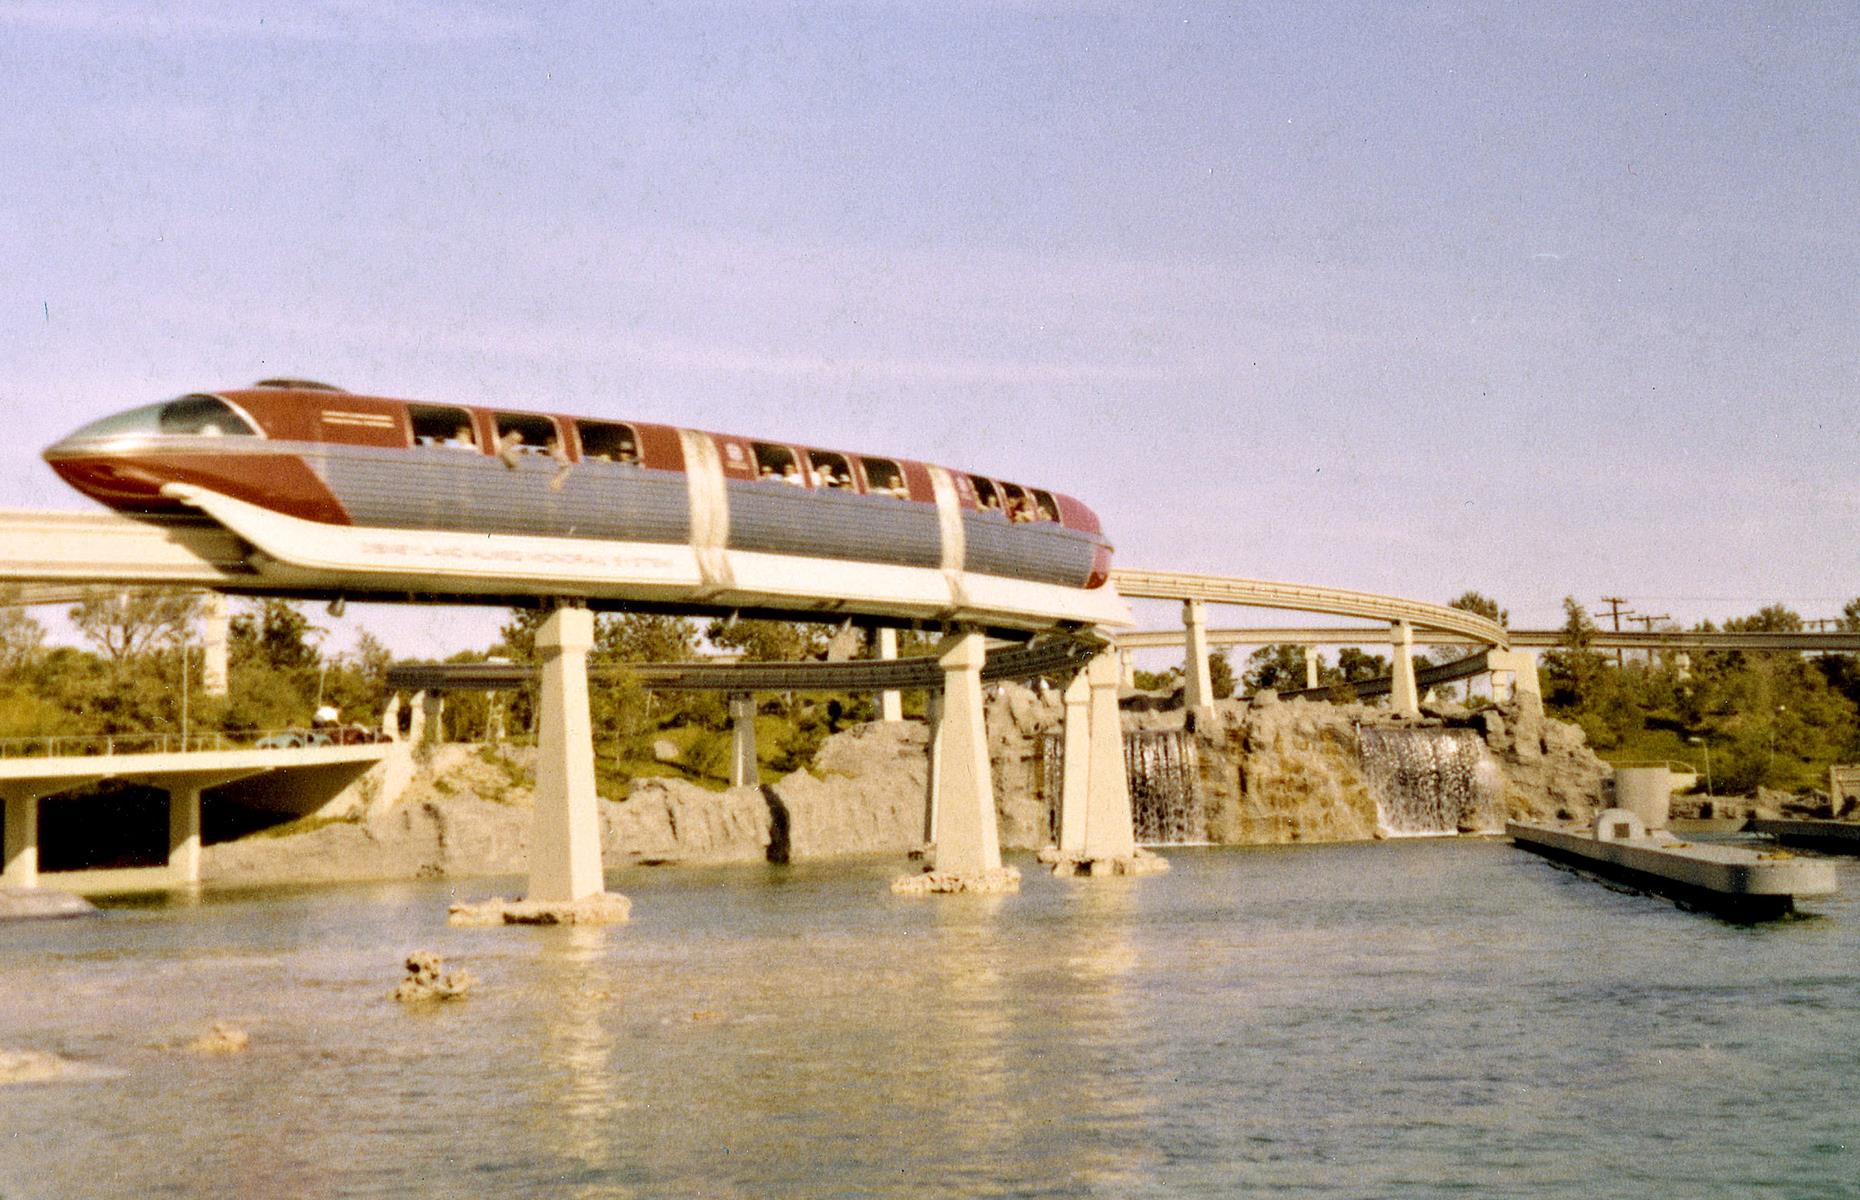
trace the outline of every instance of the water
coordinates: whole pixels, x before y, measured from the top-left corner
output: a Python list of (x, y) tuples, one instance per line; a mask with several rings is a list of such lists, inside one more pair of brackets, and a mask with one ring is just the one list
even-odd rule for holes
[[(1843, 895), (1816, 905), (1823, 916), (1750, 929), (1606, 889), (1497, 842), (1453, 841), (1177, 852), (1165, 877), (1058, 881), (1031, 866), (1019, 897), (903, 899), (884, 891), (891, 863), (621, 873), (613, 881), (636, 900), (636, 921), (611, 930), (449, 930), (442, 922), (450, 885), (275, 891), (113, 911), (100, 920), (0, 926), (0, 1047), (58, 1052), (96, 1069), (86, 1080), (0, 1088), (0, 1194), (11, 1200), (72, 1196), (399, 1196), (724, 1197), (811, 1196), (1816, 1197), (1853, 1196), (1860, 1082), (1860, 871), (1842, 864)], [(403, 954), (431, 947), (482, 979), (469, 1000), (421, 1012), (388, 1001)], [(251, 1032), (247, 1054), (207, 1059), (175, 1047), (218, 1019)]]
[(1489, 833), (1503, 832), (1502, 777), (1482, 739), (1471, 730), (1427, 729), (1393, 729), (1359, 725), (1358, 740), (1372, 796), (1377, 804), (1379, 830), (1388, 837), (1441, 836), (1463, 831)]
[[(1206, 812), (1199, 785), (1199, 772), (1194, 736), (1183, 730), (1125, 732), (1124, 755), (1135, 839), (1142, 846), (1178, 846), (1203, 844), (1207, 841)], [(1065, 759), (1063, 735), (1051, 732), (1041, 738), (1040, 791), (1047, 803), (1047, 837), (1057, 844), (1061, 784)]]

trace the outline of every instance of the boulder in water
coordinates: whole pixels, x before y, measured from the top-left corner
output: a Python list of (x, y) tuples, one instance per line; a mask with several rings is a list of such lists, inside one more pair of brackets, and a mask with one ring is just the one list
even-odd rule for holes
[(463, 970), (450, 973), (443, 973), (443, 959), (438, 954), (428, 951), (416, 951), (408, 956), (405, 965), (408, 975), (391, 994), (393, 998), (404, 1003), (448, 1000), (463, 997), (476, 983), (475, 977)]
[(0, 887), (0, 921), (34, 919), (64, 918), (96, 914), (99, 910), (87, 900), (79, 896), (51, 889)]
[(979, 872), (943, 872), (931, 871), (915, 875), (900, 876), (892, 881), (891, 890), (895, 893), (905, 895), (953, 894), (961, 893), (982, 894), (1001, 894), (1016, 893), (1020, 890), (1021, 876), (1019, 870), (1013, 867), (1003, 867)]
[(12, 1051), (0, 1049), (0, 1086), (46, 1082), (63, 1078), (72, 1072), (73, 1064), (55, 1055), (33, 1051)]
[(205, 1054), (228, 1055), (242, 1052), (249, 1048), (250, 1038), (246, 1032), (226, 1022), (215, 1022), (210, 1029), (189, 1043), (188, 1049)]

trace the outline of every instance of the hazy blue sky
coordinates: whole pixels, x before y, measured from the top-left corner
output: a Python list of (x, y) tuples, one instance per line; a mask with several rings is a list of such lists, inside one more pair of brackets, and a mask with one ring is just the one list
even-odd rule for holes
[[(0, 505), (83, 508), (37, 459), (37, 450), (83, 420), (170, 394), (294, 372), (380, 393), (630, 416), (921, 457), (1074, 492), (1102, 514), (1124, 562), (1363, 588), (1444, 600), (1471, 586), (1502, 599), (1520, 624), (1554, 623), (1561, 596), (1629, 595), (1643, 611), (1722, 618), (1777, 599), (1823, 616), (1857, 593), (1856, 317), (1860, 302), (1860, 5), (1481, 4), (721, 3), (499, 5), (0, 0), (0, 405), (9, 420)], [(398, 649), (432, 654), (496, 621), (387, 621)]]

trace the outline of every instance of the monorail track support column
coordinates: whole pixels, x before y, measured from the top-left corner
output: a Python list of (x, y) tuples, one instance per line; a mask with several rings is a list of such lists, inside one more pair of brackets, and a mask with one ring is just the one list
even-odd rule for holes
[(759, 766), (755, 723), (756, 703), (752, 693), (731, 693), (729, 699), (729, 711), (732, 723), (731, 787), (759, 786)]
[(631, 902), (604, 889), (586, 661), (593, 639), (593, 616), (586, 608), (564, 604), (555, 608), (537, 630), (535, 645), (541, 664), (537, 780), (530, 848), (529, 896), (519, 903), (495, 899), (478, 904), (452, 906), (450, 921), (458, 925), (613, 923), (628, 919)]
[(943, 717), (943, 692), (931, 691), (926, 695), (925, 712), (927, 731), (927, 774), (925, 822), (923, 829), (923, 841), (927, 849), (934, 846), (939, 807), (938, 790), (941, 776), (940, 759), (941, 733)]
[[(903, 720), (902, 693), (896, 690), (885, 690), (878, 694), (879, 720), (889, 723), (899, 723)], [(877, 629), (877, 657), (882, 660), (895, 660), (898, 655), (898, 644), (897, 631), (889, 626)]]
[(1409, 717), (1420, 717), (1419, 698), (1413, 664), (1413, 631), (1409, 622), (1402, 620), (1391, 623), (1391, 704), (1397, 713)]
[(1514, 700), (1521, 692), (1541, 695), (1535, 656), (1527, 651), (1511, 651), (1489, 650), (1486, 657), (1488, 671), (1492, 674), (1494, 701)]
[(1182, 614), (1185, 631), (1186, 650), (1184, 668), (1184, 705), (1190, 712), (1209, 707), (1214, 701), (1207, 634), (1205, 603), (1197, 599), (1184, 602)]
[[(1136, 847), (1119, 703), (1120, 669), (1114, 651), (1106, 649), (1095, 656), (1067, 690), (1065, 787), (1084, 792), (1078, 799), (1062, 796), (1062, 826), (1059, 852), (1054, 863), (1054, 874), (1090, 876), (1148, 874), (1168, 869), (1166, 861)], [(1085, 692), (1083, 705), (1074, 705), (1075, 691)], [(1074, 764), (1082, 757), (1082, 770)]]
[(927, 873), (895, 879), (892, 890), (904, 893), (961, 892), (1018, 892), (1019, 871), (1001, 864), (992, 776), (986, 738), (981, 672), (986, 656), (985, 635), (975, 631), (958, 631), (942, 639), (936, 651), (944, 675), (943, 706), (932, 762), (934, 796), (934, 868)]
[(1064, 689), (1063, 764), (1057, 837), (1057, 849), (1060, 857), (1083, 857), (1092, 761), (1091, 746), (1090, 712), (1092, 695), (1088, 671), (1081, 668)]

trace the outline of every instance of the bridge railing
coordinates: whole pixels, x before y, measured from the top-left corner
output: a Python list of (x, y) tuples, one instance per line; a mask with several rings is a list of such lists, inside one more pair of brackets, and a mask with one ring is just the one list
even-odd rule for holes
[(345, 730), (318, 730), (302, 727), (222, 731), (173, 731), (37, 736), (0, 738), (0, 760), (30, 758), (111, 756), (118, 755), (197, 752), (263, 748), (283, 749), (342, 744), (360, 744), (380, 740), (377, 733), (349, 728)]

